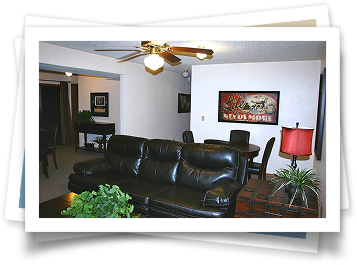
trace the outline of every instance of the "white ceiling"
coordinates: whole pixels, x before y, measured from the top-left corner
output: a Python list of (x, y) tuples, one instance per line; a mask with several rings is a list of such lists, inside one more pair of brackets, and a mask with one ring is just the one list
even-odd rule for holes
[[(171, 46), (188, 47), (196, 47), (201, 46), (214, 51), (213, 55), (203, 60), (198, 59), (194, 54), (187, 54), (172, 52), (180, 58), (181, 62), (177, 65), (173, 66), (166, 62), (163, 69), (175, 72), (181, 73), (185, 70), (191, 71), (192, 65), (215, 64), (240, 63), (270, 62), (283, 61), (293, 61), (316, 60), (322, 59), (325, 54), (326, 46), (326, 42), (322, 41), (205, 41), (201, 42), (195, 41), (168, 41), (167, 44)], [(96, 49), (128, 49), (139, 50), (134, 47), (142, 44), (138, 41), (49, 41), (48, 43), (77, 50), (83, 51), (113, 58), (119, 58), (132, 52), (130, 51), (105, 51), (107, 52), (93, 51)], [(137, 63), (144, 64), (144, 60), (147, 55), (143, 55), (129, 61)], [(45, 65), (46, 70), (58, 71), (58, 66)], [(82, 74), (78, 68), (78, 74)], [(102, 72), (97, 75), (103, 76)]]

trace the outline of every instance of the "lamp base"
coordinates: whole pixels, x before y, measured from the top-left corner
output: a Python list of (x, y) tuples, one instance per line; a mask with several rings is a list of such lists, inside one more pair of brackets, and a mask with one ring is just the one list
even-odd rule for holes
[(293, 155), (293, 158), (291, 166), (295, 169), (296, 169), (297, 165), (296, 158), (297, 160), (297, 156), (295, 155)]

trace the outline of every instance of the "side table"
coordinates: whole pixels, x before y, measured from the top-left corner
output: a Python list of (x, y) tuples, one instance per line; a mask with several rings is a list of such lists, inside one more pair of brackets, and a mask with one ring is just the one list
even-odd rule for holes
[(275, 185), (270, 183), (270, 181), (251, 178), (243, 187), (237, 196), (235, 217), (238, 218), (317, 218), (321, 216), (320, 209), (317, 197), (313, 192), (307, 189), (306, 191), (308, 202), (308, 209), (302, 201), (295, 199), (290, 207), (289, 206), (290, 200), (284, 188), (281, 188), (273, 197), (271, 195), (275, 189)]

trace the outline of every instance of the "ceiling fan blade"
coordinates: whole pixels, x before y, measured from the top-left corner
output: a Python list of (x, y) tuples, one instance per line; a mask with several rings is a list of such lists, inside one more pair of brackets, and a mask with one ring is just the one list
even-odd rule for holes
[(139, 54), (137, 53), (141, 53), (141, 51), (137, 50), (139, 51), (136, 51), (132, 53), (126, 55), (119, 58), (118, 59), (118, 60), (122, 60), (130, 57)]
[(132, 55), (131, 57), (123, 59), (119, 58), (119, 61), (116, 63), (124, 62), (134, 59), (140, 56), (150, 54), (148, 53), (144, 52), (136, 55)]
[(180, 52), (195, 53), (201, 53), (209, 55), (212, 55), (213, 53), (214, 52), (210, 49), (197, 48), (185, 47), (171, 47), (171, 50), (174, 51)]
[(93, 51), (136, 51), (140, 52), (142, 50), (128, 49), (96, 49)]
[(181, 61), (182, 60), (178, 57), (174, 55), (169, 52), (165, 51), (166, 52), (159, 53), (160, 56), (164, 58), (173, 63), (176, 63)]

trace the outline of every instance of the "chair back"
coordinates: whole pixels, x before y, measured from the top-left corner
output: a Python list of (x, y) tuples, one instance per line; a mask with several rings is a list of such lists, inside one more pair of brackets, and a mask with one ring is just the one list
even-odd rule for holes
[(275, 137), (272, 137), (267, 143), (265, 149), (262, 159), (262, 162), (266, 162), (267, 163), (271, 154), (273, 146), (275, 141)]
[(49, 133), (49, 137), (48, 142), (51, 147), (55, 145), (56, 145), (57, 138), (57, 134), (58, 126), (56, 125), (42, 125), (42, 128), (48, 131)]
[(187, 130), (189, 131), (184, 131), (182, 134), (184, 144), (185, 143), (194, 143), (194, 139), (192, 131)]
[(230, 133), (230, 142), (236, 142), (249, 143), (250, 133), (249, 131), (241, 130), (231, 130)]

